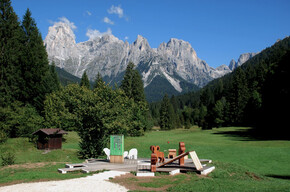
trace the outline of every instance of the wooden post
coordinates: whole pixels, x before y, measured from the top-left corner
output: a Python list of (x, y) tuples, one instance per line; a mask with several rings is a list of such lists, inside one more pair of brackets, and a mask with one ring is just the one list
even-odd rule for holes
[(156, 172), (156, 166), (158, 159), (157, 154), (153, 153), (151, 155), (151, 172)]
[[(183, 154), (184, 152), (185, 154), (185, 150), (186, 150), (184, 142), (179, 142), (179, 155)], [(182, 166), (184, 165), (184, 157), (183, 157), (179, 159), (179, 165)]]

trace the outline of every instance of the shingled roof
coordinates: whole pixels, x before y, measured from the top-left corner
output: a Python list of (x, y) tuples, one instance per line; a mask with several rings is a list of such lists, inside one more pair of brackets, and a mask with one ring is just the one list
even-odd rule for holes
[(40, 129), (37, 131), (31, 134), (34, 135), (35, 135), (39, 133), (40, 132), (42, 132), (46, 134), (47, 135), (63, 134), (68, 134), (68, 133), (58, 128), (48, 128), (44, 129)]

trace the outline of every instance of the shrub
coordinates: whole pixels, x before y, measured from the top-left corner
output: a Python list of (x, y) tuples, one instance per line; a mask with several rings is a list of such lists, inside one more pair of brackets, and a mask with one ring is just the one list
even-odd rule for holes
[(15, 154), (11, 152), (6, 152), (2, 154), (1, 153), (1, 157), (2, 163), (1, 164), (2, 166), (13, 165), (15, 162)]
[(4, 131), (0, 130), (0, 144), (5, 142), (7, 140), (7, 136)]

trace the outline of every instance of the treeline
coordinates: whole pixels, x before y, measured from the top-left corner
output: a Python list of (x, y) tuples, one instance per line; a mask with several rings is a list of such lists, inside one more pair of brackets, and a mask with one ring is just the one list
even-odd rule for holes
[(164, 108), (164, 103), (169, 102), (168, 112), (172, 118), (167, 128), (197, 125), (205, 129), (210, 129), (214, 127), (229, 126), (247, 126), (256, 127), (261, 134), (272, 134), (278, 130), (279, 134), (286, 129), (287, 119), (286, 115), (289, 108), (289, 83), (290, 47), (290, 38), (288, 37), (276, 43), (271, 47), (264, 50), (231, 73), (213, 81), (199, 91), (168, 99), (165, 97), (162, 102), (150, 104), (150, 109), (153, 117), (155, 117), (154, 122), (162, 127)]
[(92, 89), (88, 77), (85, 71), (79, 84), (71, 84), (65, 87), (61, 86), (57, 75), (55, 69), (54, 65), (50, 66), (41, 35), (38, 30), (35, 21), (31, 16), (31, 12), (27, 10), (20, 24), (9, 0), (0, 0), (0, 60), (1, 64), (0, 105), (0, 143), (11, 137), (30, 136), (31, 133), (41, 128), (59, 128), (70, 131), (77, 131), (81, 139), (80, 146), (80, 157), (87, 158), (97, 157), (102, 154), (102, 150), (108, 143), (109, 134), (123, 134), (127, 136), (139, 136), (152, 127), (150, 117), (149, 108), (144, 93), (143, 83), (140, 75), (131, 62), (128, 65), (122, 82), (120, 88), (107, 85), (98, 73)]
[(35, 20), (31, 17), (31, 13), (28, 8), (27, 10), (21, 22), (20, 22), (11, 5), (10, 0), (1, 0), (0, 3), (0, 116), (1, 120), (0, 127), (0, 142), (5, 140), (8, 137), (15, 137), (28, 134), (37, 128), (41, 127), (43, 122), (42, 111), (44, 107), (44, 102), (46, 94), (50, 93), (60, 88), (56, 73), (53, 66), (49, 66), (46, 50), (44, 46), (42, 38), (36, 25)]

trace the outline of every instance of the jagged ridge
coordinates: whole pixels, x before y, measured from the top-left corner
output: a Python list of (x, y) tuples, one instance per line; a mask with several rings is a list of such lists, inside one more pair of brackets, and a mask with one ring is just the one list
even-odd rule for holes
[(64, 69), (77, 77), (81, 77), (85, 70), (90, 80), (94, 80), (98, 72), (109, 82), (118, 82), (123, 74), (129, 61), (132, 61), (140, 72), (144, 83), (144, 87), (147, 87), (157, 76), (165, 79), (173, 86), (176, 91), (181, 93), (185, 89), (180, 85), (183, 82), (194, 84), (200, 87), (204, 86), (210, 81), (232, 71), (235, 67), (243, 61), (236, 63), (232, 63), (230, 67), (223, 65), (215, 69), (211, 67), (204, 61), (198, 58), (196, 52), (188, 42), (174, 38), (170, 39), (167, 43), (163, 43), (156, 49), (151, 48), (146, 38), (139, 35), (135, 41), (130, 45), (126, 40), (125, 42), (112, 35), (105, 35), (99, 38), (91, 39), (85, 42), (76, 43), (73, 31), (68, 24), (60, 22), (50, 27), (48, 34), (44, 41), (47, 49), (49, 60), (54, 62), (56, 66)]

